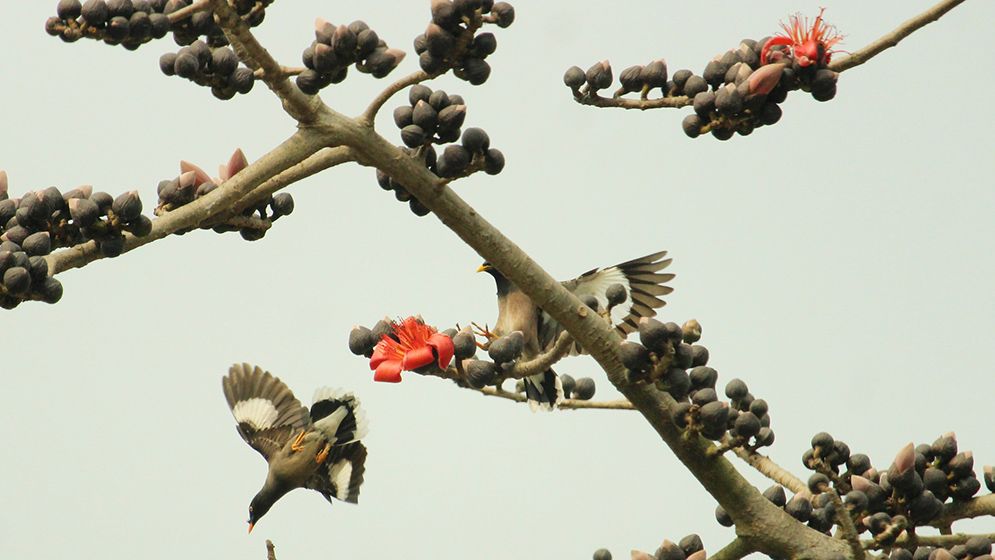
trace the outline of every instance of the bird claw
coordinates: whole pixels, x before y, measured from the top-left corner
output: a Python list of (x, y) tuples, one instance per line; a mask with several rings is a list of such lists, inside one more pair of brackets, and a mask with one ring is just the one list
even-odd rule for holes
[(475, 335), (484, 337), (487, 341), (483, 343), (477, 342), (477, 346), (483, 350), (487, 350), (491, 341), (499, 337), (489, 330), (488, 326), (481, 327), (478, 323), (473, 322), (471, 323)]
[(306, 430), (302, 430), (301, 432), (295, 439), (291, 444), (291, 450), (294, 452), (300, 451), (303, 447), (303, 443), (302, 443), (306, 433)]
[(326, 443), (323, 449), (316, 455), (315, 460), (318, 465), (322, 464), (327, 458), (329, 454), (331, 447), (331, 443)]

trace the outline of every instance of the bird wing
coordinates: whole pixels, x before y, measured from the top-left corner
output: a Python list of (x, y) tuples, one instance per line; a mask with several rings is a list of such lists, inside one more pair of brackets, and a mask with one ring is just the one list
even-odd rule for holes
[(332, 497), (350, 503), (358, 503), (359, 494), (365, 470), (365, 462), (367, 455), (367, 450), (361, 442), (356, 441), (348, 444), (333, 446), (328, 457), (325, 461), (305, 483), (305, 487), (318, 491), (330, 502)]
[[(575, 279), (563, 282), (564, 286), (579, 298), (594, 297), (598, 302), (599, 308), (603, 309), (607, 307), (606, 292), (610, 286), (617, 283), (622, 285), (626, 292), (626, 300), (612, 309), (612, 322), (623, 338), (637, 329), (639, 319), (643, 317), (653, 317), (656, 313), (655, 309), (665, 305), (665, 301), (659, 297), (671, 293), (674, 289), (664, 284), (674, 278), (674, 274), (658, 272), (668, 266), (673, 259), (666, 258), (667, 252), (662, 251), (609, 267), (590, 270)], [(540, 347), (545, 351), (553, 344), (563, 329), (549, 314), (543, 311), (539, 324)], [(573, 354), (580, 350), (575, 347)]]
[(359, 440), (367, 434), (367, 423), (365, 414), (357, 397), (350, 393), (337, 389), (323, 387), (316, 390), (310, 410), (310, 418), (312, 426), (323, 435), (330, 444), (341, 445)]
[(257, 366), (244, 363), (233, 365), (222, 381), (225, 397), (238, 425), (237, 430), (244, 440), (268, 460), (295, 434), (309, 425), (308, 411), (294, 396), (288, 387), (280, 380)]

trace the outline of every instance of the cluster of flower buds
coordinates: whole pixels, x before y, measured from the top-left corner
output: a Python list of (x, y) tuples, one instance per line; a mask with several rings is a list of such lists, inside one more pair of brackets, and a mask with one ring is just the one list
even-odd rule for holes
[[(189, 0), (79, 0), (59, 0), (55, 15), (46, 21), (46, 32), (67, 42), (74, 42), (82, 38), (100, 40), (109, 45), (120, 45), (130, 50), (134, 50), (154, 39), (161, 39), (171, 32), (177, 45), (188, 45), (203, 36), (212, 47), (228, 45), (228, 41), (215, 21), (211, 8), (207, 4), (195, 5)], [(237, 12), (248, 25), (255, 26), (262, 22), (266, 8), (273, 0), (237, 0), (234, 4)]]
[[(809, 509), (830, 508), (835, 507), (825, 497), (830, 489), (843, 498), (845, 507), (860, 532), (868, 531), (880, 546), (890, 546), (908, 528), (930, 524), (942, 513), (944, 502), (969, 500), (980, 490), (981, 484), (975, 473), (973, 456), (970, 451), (959, 452), (956, 438), (952, 433), (941, 436), (931, 444), (907, 445), (898, 454), (889, 468), (882, 472), (873, 467), (867, 454), (852, 454), (847, 444), (823, 432), (812, 437), (812, 447), (803, 454), (803, 464), (814, 472), (808, 480), (812, 508), (800, 507), (795, 517), (822, 531), (831, 530), (836, 511), (806, 519), (800, 514)], [(995, 481), (991, 481), (991, 467), (985, 467), (986, 481), (990, 490), (995, 489)]]
[[(440, 177), (448, 179), (467, 176), (481, 170), (492, 175), (499, 173), (503, 170), (505, 163), (504, 155), (500, 150), (490, 147), (489, 135), (482, 129), (473, 127), (462, 130), (466, 114), (466, 104), (461, 96), (448, 94), (442, 90), (433, 90), (421, 84), (415, 84), (409, 91), (409, 103), (396, 108), (393, 113), (394, 122), (400, 130), (405, 152), (417, 159), (428, 169)], [(425, 216), (430, 210), (409, 193), (407, 189), (382, 170), (377, 170), (377, 180), (382, 189), (394, 192), (399, 201), (408, 202), (411, 210), (418, 216)], [(439, 155), (434, 145), (448, 144)]]
[(297, 87), (306, 94), (313, 95), (329, 85), (338, 83), (346, 79), (349, 65), (355, 65), (358, 71), (371, 74), (374, 78), (384, 78), (403, 60), (405, 54), (402, 50), (388, 47), (384, 41), (363, 21), (355, 21), (348, 25), (335, 25), (320, 18), (315, 21), (315, 40), (302, 52), (302, 61), (306, 68), (296, 78)]
[(251, 90), (256, 80), (252, 70), (239, 64), (239, 60), (232, 49), (225, 47), (210, 48), (204, 41), (198, 39), (174, 53), (166, 53), (159, 58), (160, 69), (167, 76), (175, 75), (211, 89), (213, 95), (222, 100), (231, 99), (236, 93), (245, 94)]
[(968, 538), (961, 544), (951, 545), (947, 547), (918, 546), (914, 550), (898, 547), (892, 548), (888, 560), (992, 560), (992, 542), (987, 536), (977, 535)]
[(725, 393), (730, 402), (720, 400), (716, 390), (718, 372), (708, 365), (709, 354), (706, 347), (697, 343), (701, 336), (701, 326), (696, 320), (689, 320), (682, 327), (672, 322), (664, 323), (651, 318), (642, 318), (639, 324), (639, 342), (623, 341), (618, 351), (630, 383), (655, 383), (658, 389), (668, 392), (678, 402), (672, 419), (679, 428), (696, 432), (709, 439), (721, 440), (728, 435), (728, 446), (746, 446), (752, 449), (771, 445), (774, 440), (766, 401), (754, 397), (742, 380), (734, 379), (726, 385)]
[[(248, 165), (247, 159), (239, 148), (232, 155), (227, 163), (220, 165), (218, 177), (212, 178), (201, 167), (186, 161), (180, 161), (180, 176), (160, 181), (157, 188), (158, 204), (154, 211), (155, 215), (162, 215), (194, 201), (215, 190), (219, 184), (232, 177)], [(218, 233), (239, 231), (244, 240), (254, 241), (262, 238), (274, 221), (293, 212), (295, 202), (289, 193), (278, 193), (243, 210), (239, 219), (231, 219), (222, 223), (202, 226), (202, 229), (212, 229)], [(193, 228), (177, 230), (178, 235), (188, 233)]]
[[(706, 555), (701, 538), (696, 534), (689, 534), (676, 543), (665, 539), (653, 554), (637, 550), (631, 550), (631, 560), (705, 560)], [(593, 553), (593, 560), (612, 560), (612, 554), (606, 549), (599, 549)]]
[[(663, 98), (673, 98), (678, 105), (691, 104), (695, 112), (683, 119), (682, 126), (686, 134), (693, 138), (708, 132), (720, 140), (727, 140), (735, 134), (748, 135), (756, 128), (777, 123), (782, 115), (781, 104), (790, 91), (799, 89), (809, 92), (817, 101), (827, 101), (835, 97), (838, 74), (828, 68), (833, 46), (841, 39), (833, 28), (825, 23), (820, 13), (812, 25), (796, 16), (792, 16), (790, 26), (784, 25), (785, 34), (759, 40), (745, 39), (738, 46), (711, 60), (700, 76), (687, 69), (677, 70), (668, 80), (666, 63), (661, 59), (645, 65), (626, 68), (619, 75), (620, 86), (614, 97), (636, 92), (644, 99), (656, 88)], [(612, 69), (607, 60), (593, 64), (586, 72), (574, 65), (564, 73), (564, 82), (578, 99), (596, 96), (598, 91), (609, 88), (613, 82)]]
[(420, 374), (446, 370), (453, 358), (456, 351), (455, 343), (456, 329), (451, 329), (441, 332), (426, 323), (420, 316), (411, 316), (404, 319), (394, 321), (387, 319), (379, 321), (372, 329), (361, 326), (354, 327), (349, 334), (348, 345), (353, 354), (370, 358), (370, 369), (375, 371), (374, 381), (387, 382), (401, 382), (401, 371), (413, 371)]
[(104, 192), (94, 192), (91, 186), (83, 186), (63, 193), (55, 187), (27, 193), (18, 198), (9, 198), (6, 173), (0, 170), (0, 307), (9, 309), (26, 300), (39, 300), (54, 304), (62, 297), (63, 288), (59, 281), (48, 276), (48, 262), (44, 257), (56, 249), (94, 240), (103, 256), (112, 257), (119, 255), (124, 249), (123, 232), (127, 231), (138, 237), (149, 235), (153, 226), (150, 218), (141, 214), (142, 204), (136, 191), (127, 192), (115, 198)]
[(488, 79), (491, 69), (485, 58), (495, 52), (497, 45), (495, 36), (489, 32), (476, 34), (483, 24), (491, 23), (505, 29), (514, 22), (514, 8), (506, 2), (495, 2), (491, 0), (433, 0), (431, 7), (432, 21), (423, 33), (415, 38), (414, 45), (422, 70), (431, 75), (438, 75), (452, 68), (457, 77), (475, 85), (481, 85)]

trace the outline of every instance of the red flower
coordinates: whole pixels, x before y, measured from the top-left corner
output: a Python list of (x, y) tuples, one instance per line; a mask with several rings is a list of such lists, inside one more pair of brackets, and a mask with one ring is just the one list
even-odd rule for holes
[(375, 370), (374, 381), (401, 382), (401, 370), (414, 370), (433, 363), (444, 369), (449, 365), (454, 353), (454, 346), (451, 338), (438, 332), (418, 318), (409, 317), (391, 325), (395, 338), (385, 334), (377, 344), (370, 359), (370, 369)]
[(801, 67), (806, 67), (814, 64), (818, 66), (829, 64), (832, 52), (832, 47), (842, 40), (842, 36), (838, 34), (835, 28), (824, 21), (822, 17), (825, 8), (823, 7), (810, 28), (807, 17), (803, 19), (796, 15), (790, 17), (790, 26), (780, 23), (786, 34), (775, 35), (763, 45), (760, 56), (760, 64), (768, 64), (771, 47), (779, 45), (788, 47), (791, 54)]

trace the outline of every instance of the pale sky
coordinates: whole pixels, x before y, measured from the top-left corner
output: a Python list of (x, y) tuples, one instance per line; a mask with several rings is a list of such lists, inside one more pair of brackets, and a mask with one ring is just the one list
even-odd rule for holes
[[(441, 327), (496, 318), (493, 281), (473, 272), (481, 260), (433, 217), (417, 218), (376, 185), (372, 170), (343, 165), (291, 187), (297, 210), (256, 243), (201, 230), (60, 275), (66, 294), (57, 306), (33, 303), (0, 315), (5, 395), (0, 432), (6, 447), (0, 469), (0, 558), (265, 558), (264, 539), (274, 540), (280, 560), (322, 558), (585, 558), (605, 546), (618, 558), (697, 531), (713, 553), (734, 535), (713, 520), (714, 503), (636, 412), (566, 411), (543, 414), (408, 372), (400, 385), (374, 384), (365, 359), (351, 356), (345, 344), (350, 326), (417, 312)], [(747, 38), (767, 36), (792, 12), (815, 14), (817, 3), (549, 2), (515, 2), (517, 21), (498, 35), (490, 82), (478, 88), (446, 76), (429, 85), (462, 95), (469, 105), (466, 126), (482, 126), (508, 159), (504, 173), (459, 180), (454, 189), (552, 273), (563, 278), (663, 249), (670, 250), (676, 275), (662, 320), (699, 319), (721, 385), (738, 376), (770, 404), (777, 441), (769, 454), (804, 479), (800, 458), (813, 434), (825, 429), (885, 468), (901, 446), (954, 431), (979, 465), (995, 463), (991, 429), (995, 336), (995, 155), (991, 138), (995, 76), (986, 66), (995, 4), (971, 0), (874, 60), (841, 75), (836, 100), (822, 104), (797, 91), (789, 96), (781, 123), (726, 142), (685, 137), (679, 124), (689, 110), (623, 111), (577, 106), (560, 80), (565, 68), (608, 58), (616, 71), (663, 56), (672, 71), (686, 67), (700, 73), (709, 59)], [(180, 158), (214, 170), (238, 146), (255, 159), (293, 132), (293, 123), (264, 87), (222, 103), (206, 89), (158, 71), (158, 56), (177, 47), (165, 39), (131, 52), (86, 40), (69, 46), (42, 31), (57, 2), (9, 2), (0, 21), (0, 68), (4, 76), (0, 168), (8, 170), (12, 195), (53, 185), (65, 190), (86, 183), (115, 194), (137, 188), (151, 210), (158, 180), (176, 176)], [(316, 493), (300, 489), (281, 499), (246, 537), (246, 507), (266, 475), (265, 461), (239, 439), (219, 383), (230, 363), (256, 363), (285, 380), (303, 402), (322, 384), (356, 391), (370, 417), (369, 458), (359, 506), (327, 503)], [(391, 45), (410, 51), (393, 78), (417, 68), (410, 42), (429, 22), (428, 2), (283, 2), (273, 4), (257, 37), (284, 64), (297, 65), (317, 15), (339, 24), (363, 18)], [(842, 48), (856, 50), (929, 5), (929, 1), (839, 1), (827, 5), (826, 18), (847, 36)], [(387, 82), (356, 73), (321, 95), (335, 110), (356, 115)], [(589, 357), (561, 362), (557, 371), (596, 378), (599, 400), (617, 395)], [(383, 111), (380, 131), (400, 144), (389, 113), (406, 98), (399, 94)]]

